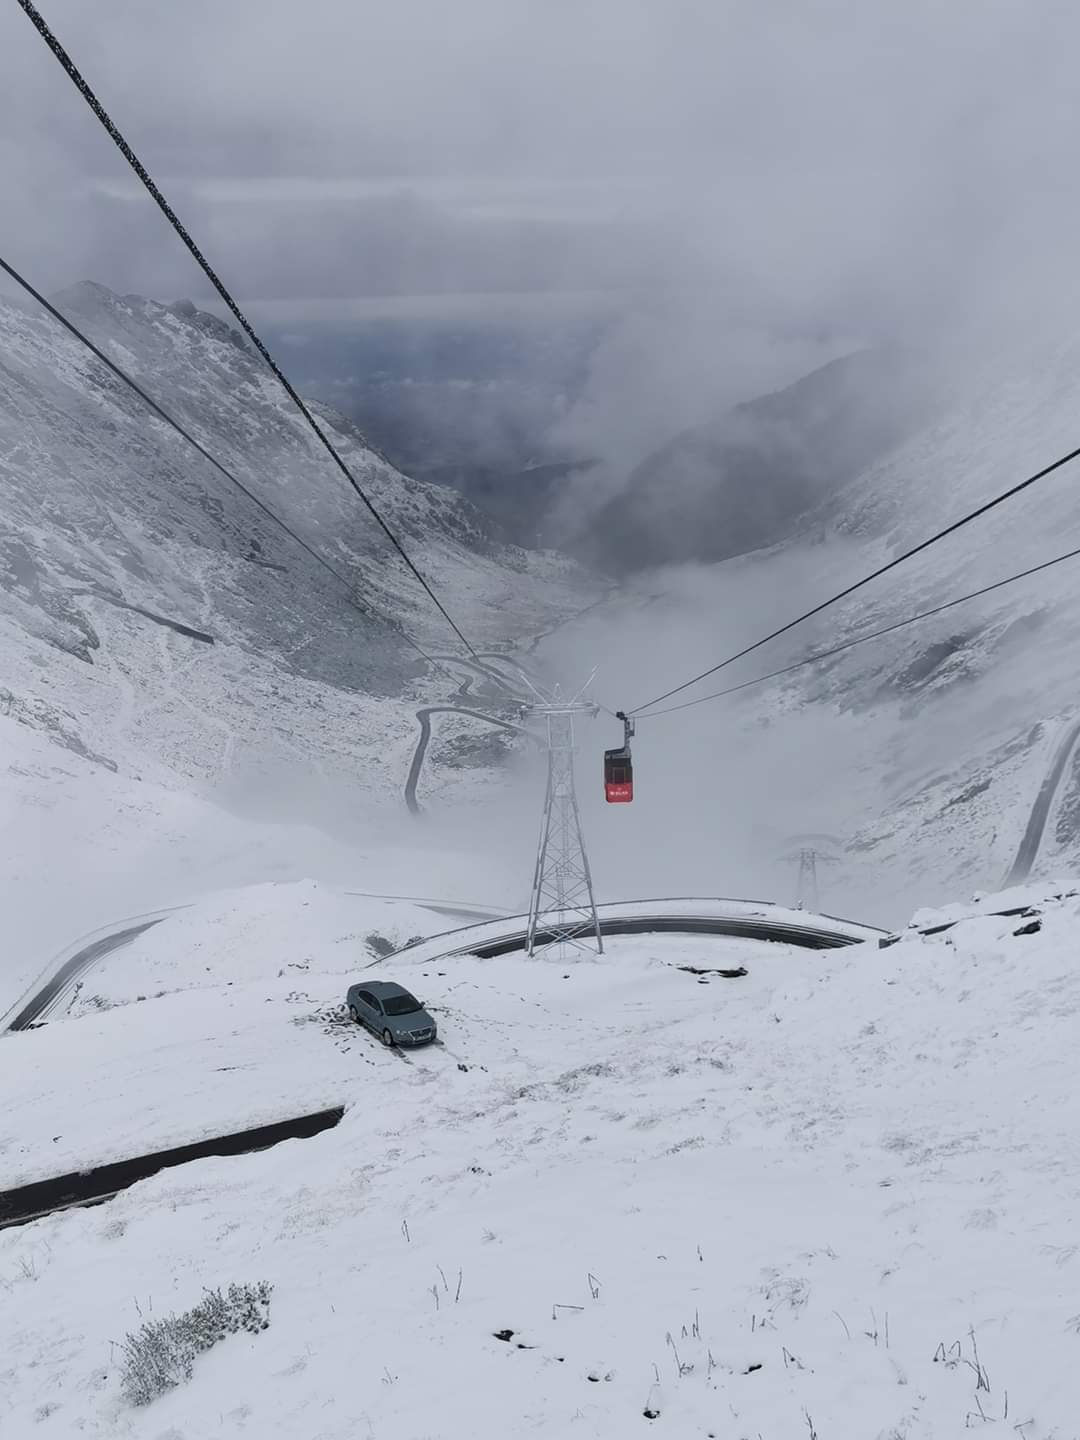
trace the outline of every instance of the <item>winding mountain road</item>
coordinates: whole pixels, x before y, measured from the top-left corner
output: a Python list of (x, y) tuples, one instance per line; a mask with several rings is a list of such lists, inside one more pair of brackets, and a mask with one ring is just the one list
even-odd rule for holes
[[(602, 934), (611, 936), (664, 933), (725, 936), (818, 949), (833, 948), (881, 940), (888, 933), (878, 928), (830, 916), (803, 911), (766, 902), (717, 897), (662, 897), (597, 904), (597, 914)], [(491, 959), (527, 947), (528, 915), (509, 916), (437, 935), (406, 946), (403, 950), (371, 962), (367, 968), (392, 962), (397, 958), (432, 963), (467, 954)], [(536, 937), (542, 945), (549, 938), (542, 919)]]
[(80, 937), (56, 955), (35, 983), (0, 1019), (0, 1034), (31, 1028), (48, 1014), (55, 1012), (64, 996), (75, 989), (82, 975), (99, 960), (134, 941), (137, 937), (187, 906), (179, 906), (127, 918), (99, 928)]
[[(536, 743), (542, 744), (541, 739), (520, 723), (473, 708), (455, 704), (446, 703), (422, 707), (415, 712), (420, 729), (404, 790), (405, 804), (414, 816), (423, 813), (416, 794), (432, 733), (431, 716), (438, 714), (458, 714), (480, 720), (495, 727), (525, 735)], [(519, 676), (522, 684), (534, 692), (532, 679), (526, 668), (509, 656), (493, 652), (479, 652), (475, 658), (436, 654), (432, 659), (459, 665), (495, 685), (505, 693), (508, 702), (519, 705), (528, 703), (528, 697), (521, 694), (521, 686), (485, 661), (497, 661), (507, 665)], [(470, 680), (465, 680), (455, 697), (462, 700), (470, 688)]]
[(532, 690), (534, 682), (525, 667), (508, 655), (494, 652), (478, 652), (474, 658), (439, 654), (429, 657), (434, 661), (461, 666), (488, 680), (516, 698), (520, 698), (514, 682), (491, 663), (496, 661), (511, 668), (528, 689)]
[(1058, 746), (1036, 798), (1023, 836), (1014, 859), (1002, 882), (1002, 888), (1007, 889), (1022, 883), (1029, 877), (1039, 853), (1053, 804), (1059, 791), (1066, 768), (1080, 740), (1080, 718), (1067, 728)]
[(448, 704), (422, 707), (416, 714), (420, 731), (404, 790), (405, 803), (413, 815), (423, 813), (416, 792), (431, 736), (431, 715), (445, 713), (460, 714), (483, 721), (498, 728), (525, 735), (539, 745), (543, 743), (534, 733), (518, 723), (496, 717), (474, 709)]
[[(56, 1013), (65, 997), (76, 992), (82, 980), (98, 961), (133, 942), (136, 938), (187, 906), (179, 906), (118, 921), (81, 937), (58, 954), (27, 993), (0, 1018), (0, 1034), (31, 1029)], [(488, 921), (504, 913), (493, 907), (421, 897), (347, 891), (357, 897), (418, 904), (435, 913), (452, 919)]]
[[(820, 948), (874, 939), (885, 933), (871, 927), (755, 902), (713, 899), (628, 901), (598, 906), (604, 934), (669, 932), (735, 935)], [(83, 936), (59, 954), (32, 988), (0, 1020), (0, 1034), (31, 1028), (51, 1015), (93, 965), (168, 918), (182, 906), (131, 917)], [(493, 956), (524, 947), (527, 917), (503, 917), (489, 907), (419, 897), (350, 892), (358, 896), (416, 903), (445, 916), (480, 922), (429, 939), (406, 950), (411, 959), (429, 951), (441, 957), (469, 952)], [(1035, 864), (1066, 770), (1080, 743), (1079, 718), (1064, 731), (1039, 790), (1014, 860), (1002, 881), (1002, 889), (1024, 883)], [(417, 712), (422, 731), (405, 791), (410, 810), (419, 811), (415, 793), (431, 733), (430, 716), (437, 713), (459, 713), (539, 739), (523, 726), (455, 705), (429, 706)]]
[[(65, 998), (77, 992), (82, 980), (97, 962), (125, 946), (183, 906), (123, 919), (83, 936), (58, 954), (31, 988), (0, 1019), (0, 1034), (29, 1029), (56, 1013)], [(405, 787), (405, 800), (412, 813), (421, 812), (415, 793), (431, 736), (431, 715), (441, 713), (458, 713), (538, 739), (522, 726), (460, 705), (427, 706), (417, 712), (420, 734)], [(460, 665), (515, 699), (520, 699), (520, 686), (497, 667), (499, 663), (509, 666), (527, 687), (531, 683), (526, 669), (507, 655), (482, 653), (474, 659), (449, 656), (442, 658)], [(347, 892), (367, 898), (412, 902), (452, 919), (486, 920), (501, 913), (493, 908), (427, 898), (356, 892)], [(464, 699), (472, 682), (466, 678), (458, 694)]]

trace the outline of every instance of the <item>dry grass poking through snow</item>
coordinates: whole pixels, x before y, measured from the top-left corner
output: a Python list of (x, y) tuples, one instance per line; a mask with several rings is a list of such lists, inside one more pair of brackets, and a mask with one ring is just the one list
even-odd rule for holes
[(230, 1284), (225, 1294), (218, 1288), (208, 1292), (203, 1300), (185, 1312), (144, 1320), (138, 1330), (127, 1335), (123, 1341), (120, 1380), (123, 1397), (132, 1405), (146, 1405), (161, 1395), (192, 1378), (197, 1357), (225, 1339), (242, 1331), (254, 1335), (268, 1328), (272, 1285), (262, 1282), (255, 1285)]

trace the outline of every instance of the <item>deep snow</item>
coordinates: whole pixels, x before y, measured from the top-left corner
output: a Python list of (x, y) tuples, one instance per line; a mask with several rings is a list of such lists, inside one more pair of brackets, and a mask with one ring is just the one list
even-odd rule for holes
[[(25, 1177), (59, 1166), (334, 1102), (350, 1107), (337, 1130), (253, 1156), (199, 1162), (142, 1183), (109, 1203), (0, 1233), (0, 1278), (5, 1294), (0, 1424), (6, 1433), (199, 1439), (240, 1434), (309, 1439), (661, 1434), (802, 1440), (807, 1436), (952, 1437), (967, 1432), (1064, 1440), (1077, 1433), (1076, 1144), (1079, 899), (1046, 899), (1041, 931), (1016, 937), (1017, 920), (989, 918), (990, 898), (944, 936), (828, 952), (672, 936), (612, 941), (604, 960), (513, 959), (379, 967), (413, 987), (438, 1015), (445, 1046), (398, 1056), (330, 1015), (366, 953), (337, 896), (305, 886), (237, 893), (183, 928), (162, 926), (107, 962), (106, 993), (117, 1003), (147, 980), (168, 993), (3, 1039), (5, 1173)], [(198, 1361), (191, 1382), (138, 1412), (119, 1402), (116, 1342), (144, 1316), (191, 1306), (208, 1286), (264, 1279), (275, 1284), (268, 1332), (229, 1339)], [(747, 966), (745, 978), (698, 977), (675, 967), (731, 965)]]

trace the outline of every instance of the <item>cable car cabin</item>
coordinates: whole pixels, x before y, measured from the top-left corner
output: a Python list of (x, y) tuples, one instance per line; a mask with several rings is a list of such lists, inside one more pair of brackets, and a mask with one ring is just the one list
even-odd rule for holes
[(633, 799), (633, 772), (631, 754), (628, 745), (620, 748), (604, 751), (604, 778), (605, 798), (608, 803), (630, 803)]

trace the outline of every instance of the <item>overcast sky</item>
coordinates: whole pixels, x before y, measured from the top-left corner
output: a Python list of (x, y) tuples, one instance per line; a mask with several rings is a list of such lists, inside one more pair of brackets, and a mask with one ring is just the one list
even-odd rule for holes
[[(709, 281), (801, 311), (831, 299), (865, 304), (919, 270), (918, 290), (957, 283), (981, 236), (998, 245), (1010, 206), (1039, 204), (1075, 226), (1076, 83), (1071, 68), (1080, 29), (1075, 6), (1028, 0), (399, 0), (184, 0), (180, 5), (131, 0), (45, 0), (45, 16), (226, 273), (247, 297), (687, 286)], [(13, 0), (0, 9), (0, 168), (9, 252), (52, 283), (82, 275), (166, 292), (183, 286), (189, 270), (109, 142)]]
[[(674, 386), (706, 361), (714, 337), (762, 332), (800, 342), (823, 332), (868, 339), (949, 326), (993, 304), (1072, 303), (1080, 224), (1077, 171), (1078, 110), (1074, 60), (1080, 38), (1080, 9), (1066, 0), (411, 0), (181, 0), (42, 0), (45, 15), (242, 303), (276, 302), (300, 313), (313, 300), (374, 304), (385, 296), (466, 296), (477, 308), (506, 293), (614, 304), (633, 316), (634, 345), (620, 367), (659, 347), (668, 351)], [(207, 295), (197, 273), (14, 0), (0, 6), (0, 173), (3, 253), (48, 289), (83, 276), (162, 298)]]

